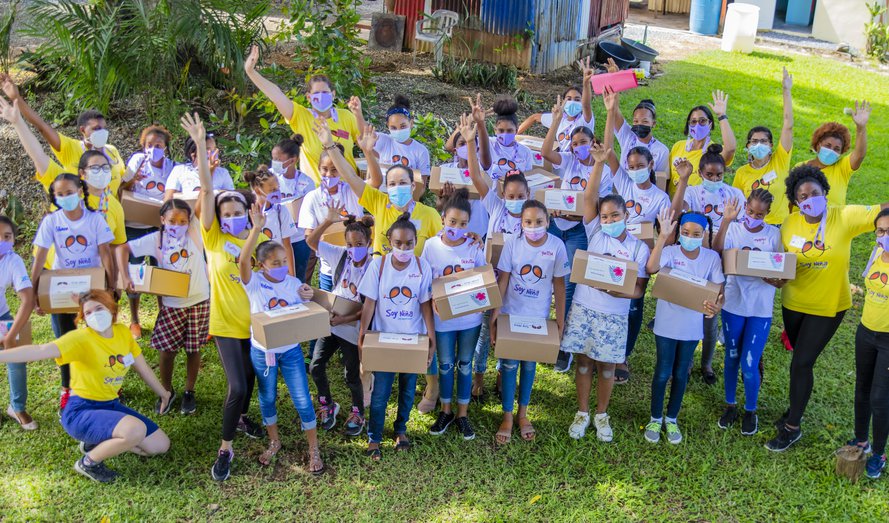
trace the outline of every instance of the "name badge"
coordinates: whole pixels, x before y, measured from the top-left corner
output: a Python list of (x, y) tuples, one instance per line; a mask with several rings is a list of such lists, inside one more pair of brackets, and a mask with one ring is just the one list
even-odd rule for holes
[(224, 246), (224, 251), (232, 256), (237, 259), (240, 255), (241, 251), (241, 248), (233, 243), (227, 241)]
[(806, 240), (804, 237), (793, 235), (789, 243), (790, 246), (795, 248), (802, 249), (806, 242)]
[(134, 356), (131, 354), (133, 353), (129, 353), (125, 355), (124, 354), (122, 363), (127, 368), (133, 365), (135, 361)]
[(777, 173), (773, 170), (764, 175), (761, 180), (766, 183), (769, 183), (777, 178)]

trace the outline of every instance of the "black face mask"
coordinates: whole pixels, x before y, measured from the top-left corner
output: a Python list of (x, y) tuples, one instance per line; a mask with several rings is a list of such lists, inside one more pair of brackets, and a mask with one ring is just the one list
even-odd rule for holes
[(634, 134), (640, 139), (644, 139), (650, 135), (652, 128), (651, 126), (643, 125), (632, 125), (631, 129)]

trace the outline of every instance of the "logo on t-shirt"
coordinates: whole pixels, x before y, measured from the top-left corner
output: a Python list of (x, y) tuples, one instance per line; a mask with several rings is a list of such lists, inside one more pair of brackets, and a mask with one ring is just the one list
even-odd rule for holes
[(153, 180), (148, 182), (145, 186), (146, 191), (151, 191), (153, 190), (161, 193), (165, 192), (165, 183)]
[[(587, 186), (587, 179), (586, 179), (579, 175), (576, 175), (569, 180), (569, 184), (575, 187), (579, 185), (581, 189), (585, 189)], [(569, 198), (574, 198), (571, 196), (566, 196)], [(572, 201), (567, 203), (573, 203)]]
[(818, 240), (813, 241), (806, 241), (801, 248), (801, 252), (804, 257), (809, 258), (817, 258), (821, 257), (824, 253), (829, 248), (824, 245), (822, 241)]
[(409, 158), (401, 155), (396, 154), (391, 157), (391, 161), (392, 165), (401, 165), (407, 167), (410, 165)]
[(642, 206), (641, 202), (637, 202), (631, 199), (630, 200), (626, 200), (625, 205), (627, 210), (634, 210), (637, 216), (642, 216)]
[(358, 293), (357, 286), (353, 283), (344, 278), (342, 281), (341, 286), (343, 289), (347, 289), (351, 292), (353, 296), (358, 296)]
[(877, 282), (881, 283), (884, 288), (889, 284), (889, 274), (878, 271), (876, 271), (868, 276), (868, 281), (871, 282), (877, 283)]
[(73, 254), (80, 254), (84, 252), (89, 245), (89, 243), (86, 237), (82, 235), (70, 235), (63, 241), (63, 247), (69, 252)]
[(275, 297), (271, 297), (267, 303), (267, 310), (273, 310), (277, 308), (282, 308), (287, 307), (291, 304), (286, 300)]
[(711, 212), (720, 217), (723, 217), (723, 212), (720, 211), (720, 206), (717, 204), (708, 204), (704, 206), (704, 214), (710, 214)]
[(527, 285), (533, 285), (541, 281), (545, 276), (543, 269), (539, 266), (530, 264), (526, 264), (520, 268), (519, 275), (520, 279)]
[(122, 367), (126, 368), (125, 360), (123, 355), (119, 354), (115, 355), (109, 355), (108, 360), (108, 364), (106, 367), (114, 370), (116, 365), (120, 365)]
[(442, 275), (445, 276), (465, 271), (464, 269), (459, 263), (454, 265), (449, 265), (445, 267), (442, 271)]
[(385, 297), (395, 305), (401, 307), (406, 306), (412, 299), (416, 299), (417, 297), (413, 295), (412, 290), (407, 286), (393, 286)]
[(183, 248), (184, 249), (175, 250), (169, 254), (168, 260), (168, 264), (175, 269), (182, 269), (188, 263), (189, 253), (187, 249)]

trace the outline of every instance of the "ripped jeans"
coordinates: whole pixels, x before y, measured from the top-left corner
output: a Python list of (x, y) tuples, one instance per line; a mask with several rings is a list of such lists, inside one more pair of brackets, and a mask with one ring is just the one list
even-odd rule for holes
[(736, 397), (739, 367), (743, 378), (745, 397), (745, 411), (756, 411), (760, 386), (759, 362), (764, 351), (772, 321), (772, 317), (744, 317), (722, 310), (722, 317), (725, 340), (724, 378), (726, 404), (736, 404)]
[(456, 379), (457, 403), (461, 405), (468, 405), (471, 397), (472, 375), (472, 362), (481, 329), (481, 325), (462, 330), (442, 332), (435, 331), (440, 387), (440, 401), (444, 404), (451, 404), (454, 390), (454, 370), (456, 365), (457, 375)]
[[(502, 375), (501, 388), (502, 408), (505, 413), (509, 413), (513, 412), (515, 400), (517, 384), (517, 380), (519, 381), (518, 386), (518, 402), (520, 407), (525, 407), (529, 405), (534, 380), (536, 372), (536, 362), (505, 359), (499, 360)], [(519, 374), (519, 368), (521, 368), (520, 377)]]

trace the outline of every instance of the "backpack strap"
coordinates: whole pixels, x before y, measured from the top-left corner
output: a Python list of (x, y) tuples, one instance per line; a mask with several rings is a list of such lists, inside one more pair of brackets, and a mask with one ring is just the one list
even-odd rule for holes
[(334, 271), (333, 276), (333, 280), (334, 286), (338, 285), (341, 277), (344, 271), (345, 266), (348, 256), (348, 251), (344, 251)]

